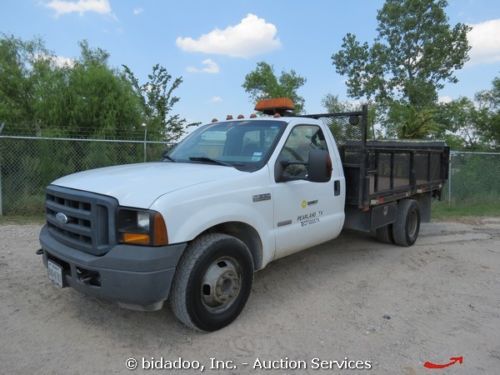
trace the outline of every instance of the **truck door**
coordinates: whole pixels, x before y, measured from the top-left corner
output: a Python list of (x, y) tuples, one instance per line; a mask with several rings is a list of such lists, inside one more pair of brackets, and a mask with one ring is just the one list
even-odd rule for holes
[(339, 175), (333, 171), (331, 180), (324, 183), (316, 183), (308, 181), (306, 164), (308, 160), (309, 151), (315, 149), (329, 150), (322, 129), (316, 125), (296, 125), (292, 130), (280, 152), (276, 162), (289, 161), (288, 165), (283, 171), (283, 176), (294, 180), (283, 182), (276, 182), (276, 176), (273, 190), (276, 248), (275, 259), (326, 241), (336, 237), (342, 228), (344, 219), (344, 201), (343, 196), (340, 192), (340, 181), (335, 182), (335, 176)]

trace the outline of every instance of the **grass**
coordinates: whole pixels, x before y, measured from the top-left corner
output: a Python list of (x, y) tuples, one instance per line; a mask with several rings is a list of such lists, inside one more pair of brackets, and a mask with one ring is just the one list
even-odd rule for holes
[(0, 216), (0, 225), (17, 224), (15, 225), (39, 224), (43, 224), (45, 220), (45, 218), (41, 215), (36, 216), (30, 215), (31, 216), (11, 215), (7, 216)]
[(498, 199), (493, 199), (489, 201), (476, 201), (452, 202), (451, 206), (449, 203), (444, 201), (440, 202), (435, 202), (432, 207), (432, 219), (442, 219), (475, 216), (473, 217), (490, 216), (500, 216), (500, 198)]

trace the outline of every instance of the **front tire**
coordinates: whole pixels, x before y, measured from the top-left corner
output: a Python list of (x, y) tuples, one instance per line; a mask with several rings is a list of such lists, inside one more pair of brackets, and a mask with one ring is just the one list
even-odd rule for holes
[(240, 313), (248, 300), (253, 280), (253, 261), (250, 251), (244, 243), (235, 237), (219, 233), (213, 233), (204, 235), (196, 239), (188, 246), (179, 263), (172, 287), (170, 299), (171, 308), (175, 316), (188, 327), (204, 331), (215, 331), (231, 323)]

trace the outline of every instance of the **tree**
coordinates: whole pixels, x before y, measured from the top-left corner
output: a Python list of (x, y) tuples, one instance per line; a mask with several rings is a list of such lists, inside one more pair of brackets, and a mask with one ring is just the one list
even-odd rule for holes
[(146, 123), (149, 139), (175, 141), (183, 134), (185, 121), (178, 115), (169, 115), (173, 107), (180, 99), (173, 94), (182, 82), (182, 78), (173, 79), (164, 67), (155, 64), (146, 84), (140, 85), (130, 68), (124, 66), (123, 72), (108, 65), (109, 53), (102, 49), (90, 47), (87, 41), (80, 42), (80, 55), (78, 59), (69, 61), (65, 64), (59, 64), (56, 56), (45, 48), (42, 40), (24, 41), (14, 37), (0, 36), (0, 121), (6, 124), (5, 133), (12, 134), (110, 138), (127, 138), (142, 137), (144, 131), (141, 125)]
[(172, 81), (173, 77), (169, 74), (165, 68), (157, 64), (152, 68), (152, 73), (148, 75), (148, 81), (141, 85), (138, 80), (128, 66), (123, 65), (125, 75), (137, 94), (141, 99), (143, 118), (148, 129), (148, 133), (159, 139), (171, 142), (177, 141), (181, 137), (184, 132), (184, 127), (186, 120), (178, 115), (170, 115), (174, 105), (180, 100), (177, 96), (173, 95), (174, 91), (179, 87), (182, 82), (182, 77), (177, 77)]
[(304, 110), (305, 99), (297, 94), (297, 90), (305, 84), (306, 79), (300, 76), (293, 70), (289, 72), (282, 71), (279, 77), (276, 76), (273, 66), (265, 62), (258, 62), (255, 70), (245, 76), (245, 80), (242, 86), (250, 96), (251, 100), (255, 103), (260, 100), (266, 98), (287, 97), (293, 100), (295, 107), (295, 112), (300, 113)]
[(24, 41), (14, 37), (1, 36), (0, 41), (0, 122), (5, 122), (6, 126), (4, 132), (8, 134), (41, 135), (54, 135), (76, 137), (108, 137), (119, 138), (130, 135), (142, 123), (140, 101), (130, 84), (121, 73), (109, 67), (107, 61), (109, 55), (104, 49), (91, 49), (86, 41), (80, 43), (81, 53), (79, 59), (62, 64), (57, 64), (57, 57), (45, 48), (42, 40)]
[(437, 91), (442, 88), (446, 82), (457, 83), (455, 71), (463, 67), (468, 58), (469, 46), (467, 40), (467, 33), (471, 28), (461, 22), (451, 27), (445, 12), (447, 0), (386, 0), (384, 6), (377, 13), (378, 35), (370, 47), (367, 43), (360, 43), (354, 35), (349, 33), (343, 39), (342, 49), (331, 57), (337, 73), (347, 76), (348, 94), (352, 97), (374, 99), (385, 113), (384, 125), (388, 128), (388, 132), (403, 138), (416, 138), (428, 135), (437, 129), (434, 120)]
[(500, 77), (495, 77), (492, 83), (492, 89), (479, 92), (476, 96), (476, 100), (478, 100), (482, 106), (488, 107), (491, 110), (496, 111), (500, 110)]
[(35, 87), (40, 85), (40, 81), (44, 75), (40, 73), (46, 71), (48, 67), (48, 62), (37, 58), (40, 56), (46, 56), (48, 53), (41, 40), (37, 39), (30, 41), (23, 41), (13, 36), (0, 35), (0, 122), (4, 122), (8, 127), (5, 131), (9, 131), (13, 126), (25, 128), (31, 128), (35, 133), (37, 124), (35, 109), (36, 98), (34, 93)]
[(476, 94), (475, 98), (478, 104), (479, 110), (484, 114), (481, 121), (478, 124), (478, 128), (482, 134), (485, 142), (496, 148), (500, 147), (500, 77), (496, 77), (492, 83), (492, 89), (483, 91)]
[(127, 80), (118, 70), (109, 67), (108, 63), (109, 53), (99, 48), (91, 49), (87, 42), (83, 40), (80, 44), (81, 51), (79, 59), (75, 61), (74, 65), (65, 69), (66, 84), (59, 98), (60, 114), (46, 121), (66, 131), (71, 136), (83, 135), (89, 137), (97, 137), (128, 138), (139, 132), (142, 120), (140, 100)]
[(486, 90), (476, 93), (474, 100), (465, 97), (461, 97), (448, 103), (443, 103), (439, 104), (436, 116), (436, 121), (439, 125), (436, 137), (446, 140), (447, 144), (454, 149), (486, 150), (500, 146), (500, 78), (498, 77), (493, 80), (493, 86), (491, 90)]
[(444, 139), (449, 146), (453, 149), (465, 149), (474, 150), (480, 148), (481, 139), (477, 126), (483, 114), (476, 108), (474, 102), (465, 96), (447, 103), (440, 103), (439, 110), (436, 116), (436, 121), (439, 125), (436, 135), (437, 138)]

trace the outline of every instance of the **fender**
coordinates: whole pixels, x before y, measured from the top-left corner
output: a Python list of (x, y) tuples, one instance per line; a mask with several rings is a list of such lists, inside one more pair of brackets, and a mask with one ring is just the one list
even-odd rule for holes
[[(275, 248), (275, 244), (274, 231), (268, 229), (272, 229), (272, 220), (269, 228), (268, 219), (261, 212), (262, 206), (258, 206), (252, 207), (247, 204), (232, 202), (220, 202), (222, 203), (212, 204), (199, 209), (193, 210), (188, 208), (175, 210), (178, 211), (191, 212), (191, 214), (178, 215), (174, 215), (170, 212), (163, 212), (169, 234), (169, 243), (179, 243), (192, 241), (202, 233), (215, 226), (230, 222), (240, 222), (248, 225), (256, 231), (260, 238), (262, 245), (262, 268), (274, 258)], [(272, 203), (269, 202), (270, 210), (272, 210)]]

